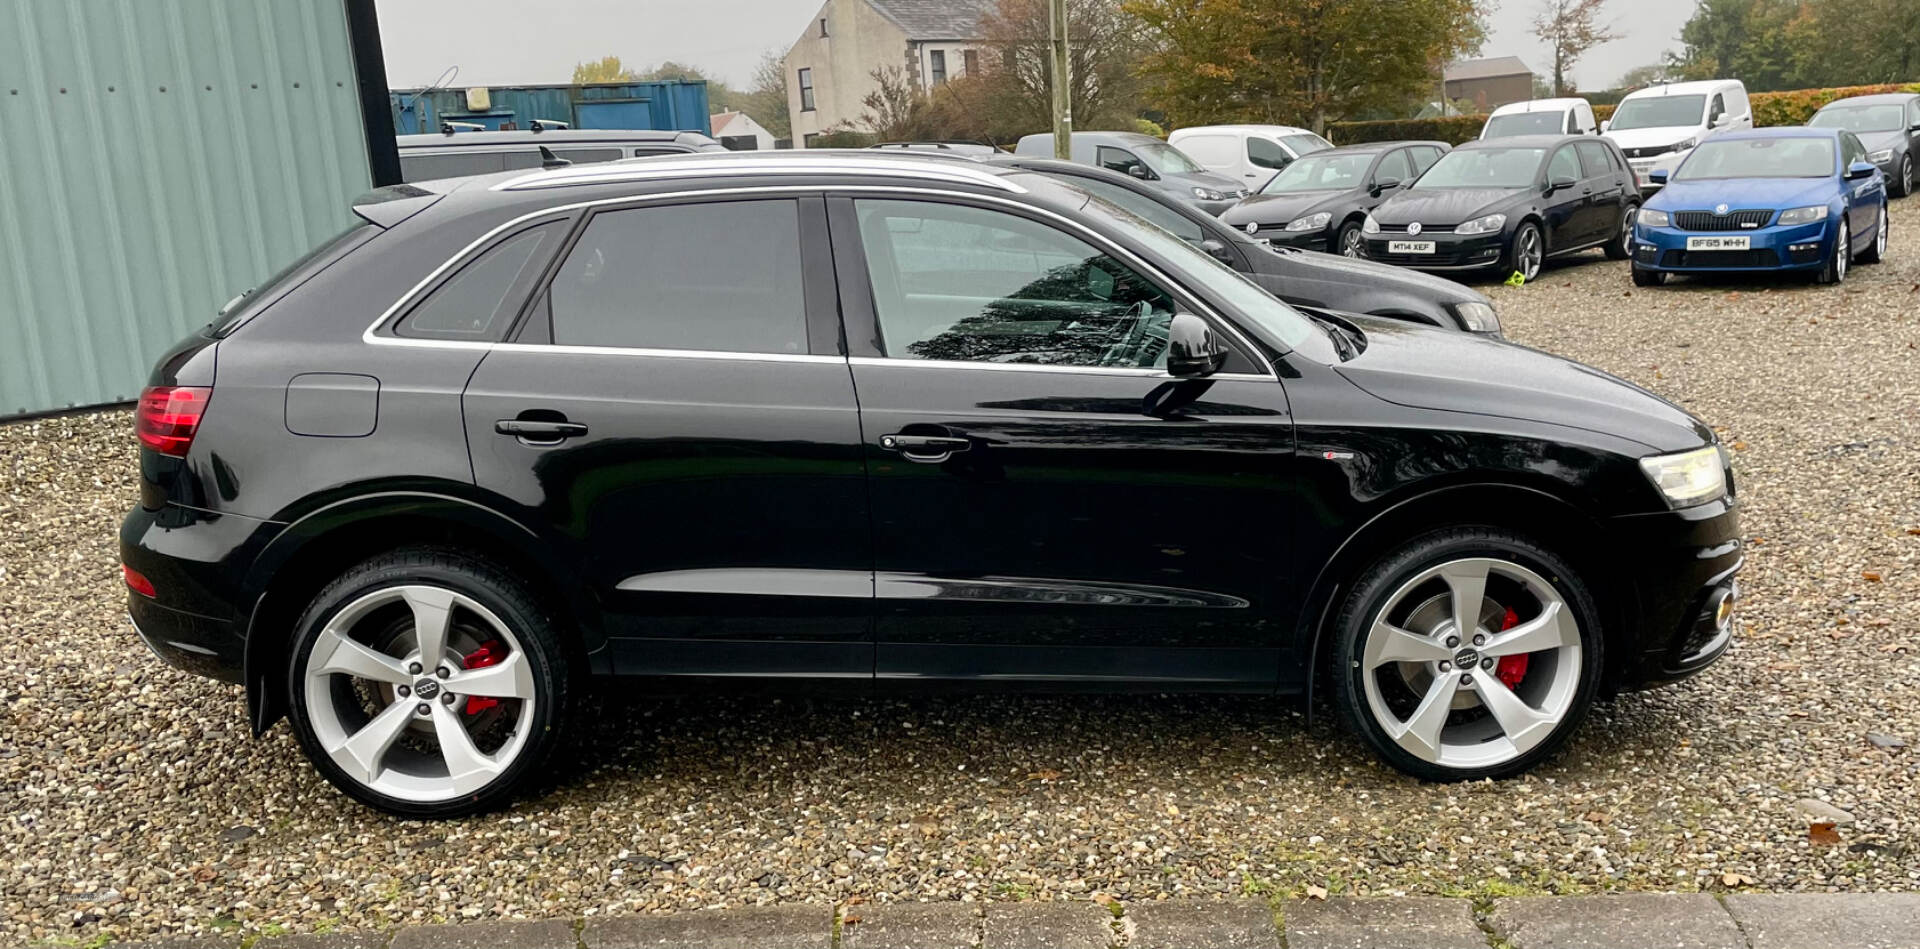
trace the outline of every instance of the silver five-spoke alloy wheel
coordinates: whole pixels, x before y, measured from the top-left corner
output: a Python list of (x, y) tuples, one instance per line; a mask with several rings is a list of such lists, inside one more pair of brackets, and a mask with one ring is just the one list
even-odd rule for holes
[(1470, 770), (1497, 767), (1528, 753), (1555, 732), (1572, 711), (1582, 678), (1582, 641), (1575, 613), (1555, 587), (1533, 570), (1504, 559), (1474, 556), (1429, 567), (1401, 584), (1377, 611), (1365, 635), (1360, 671), (1368, 710), (1389, 739), (1417, 759), (1450, 769)]
[(1538, 276), (1543, 262), (1544, 256), (1541, 234), (1538, 228), (1530, 225), (1523, 225), (1514, 239), (1513, 263), (1515, 268), (1525, 280), (1531, 281)]
[(403, 584), (376, 590), (357, 598), (334, 614), (312, 643), (305, 666), (303, 698), (316, 742), (336, 766), (370, 791), (405, 801), (433, 804), (473, 795), (500, 776), (525, 748), (537, 701), (534, 672), (520, 640), (494, 612), (467, 595), (430, 584)]

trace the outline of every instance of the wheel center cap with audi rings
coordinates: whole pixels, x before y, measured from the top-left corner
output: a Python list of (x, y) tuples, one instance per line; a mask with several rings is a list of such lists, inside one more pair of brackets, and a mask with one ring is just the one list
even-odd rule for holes
[(1476, 649), (1470, 648), (1460, 649), (1455, 655), (1454, 660), (1456, 666), (1463, 669), (1470, 668), (1478, 662), (1480, 657)]
[(430, 678), (422, 678), (415, 683), (415, 694), (421, 700), (429, 700), (435, 697), (441, 689), (438, 682)]

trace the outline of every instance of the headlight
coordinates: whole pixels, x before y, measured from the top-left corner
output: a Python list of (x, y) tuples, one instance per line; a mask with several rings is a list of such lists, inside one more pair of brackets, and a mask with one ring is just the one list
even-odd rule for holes
[(1877, 164), (1887, 162), (1892, 159), (1893, 150), (1889, 148), (1869, 153), (1867, 157), (1869, 161)]
[(1496, 312), (1490, 304), (1481, 302), (1465, 302), (1453, 304), (1454, 311), (1467, 329), (1477, 332), (1499, 332), (1500, 325)]
[(1639, 465), (1673, 508), (1681, 508), (1713, 499), (1725, 494), (1725, 480), (1722, 455), (1718, 446), (1710, 445), (1699, 449), (1673, 454), (1642, 458)]
[(1828, 215), (1828, 207), (1824, 205), (1790, 209), (1781, 213), (1779, 225), (1784, 226), (1818, 222), (1826, 219)]
[(1225, 197), (1221, 192), (1211, 189), (1195, 186), (1190, 189), (1195, 197), (1205, 200), (1214, 201), (1223, 200)]
[(1696, 145), (1698, 139), (1690, 138), (1676, 143), (1671, 146), (1667, 151), (1674, 152), (1679, 152), (1691, 149)]
[(1366, 234), (1376, 234), (1380, 232), (1380, 227), (1377, 221), (1369, 214), (1364, 219), (1362, 230)]
[(1330, 212), (1321, 212), (1292, 220), (1286, 226), (1285, 231), (1294, 232), (1316, 230), (1326, 227), (1332, 218)]
[(1461, 235), (1474, 235), (1497, 232), (1504, 226), (1507, 218), (1505, 214), (1493, 214), (1465, 222), (1454, 229), (1455, 233)]
[(1643, 226), (1652, 227), (1665, 227), (1670, 225), (1670, 216), (1668, 212), (1653, 209), (1643, 208), (1638, 211), (1638, 223)]

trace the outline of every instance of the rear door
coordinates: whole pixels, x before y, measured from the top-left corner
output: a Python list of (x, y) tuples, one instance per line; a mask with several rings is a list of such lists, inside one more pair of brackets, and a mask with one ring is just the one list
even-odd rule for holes
[(491, 499), (564, 548), (604, 609), (616, 672), (651, 675), (761, 674), (866, 678), (872, 674), (870, 540), (857, 406), (840, 341), (823, 202), (818, 196), (676, 199), (592, 208), (537, 294), (515, 342), (493, 347), (468, 384), (463, 406), (476, 481)]
[(989, 679), (1005, 683), (1175, 682), (1224, 688), (1268, 688), (1276, 681), (1295, 579), (1288, 554), (1294, 521), (1292, 426), (1284, 389), (1249, 350), (1239, 351), (1225, 371), (1205, 380), (1173, 381), (1164, 371), (1167, 322), (1176, 310), (1206, 312), (1168, 282), (1088, 234), (1029, 211), (964, 198), (862, 197), (833, 198), (834, 234), (869, 465), (876, 561), (876, 672), (884, 678)]
[(1625, 173), (1615, 165), (1605, 144), (1597, 140), (1576, 142), (1575, 148), (1581, 164), (1583, 177), (1582, 188), (1588, 198), (1589, 230), (1587, 240), (1597, 240), (1615, 234), (1620, 226), (1627, 196)]

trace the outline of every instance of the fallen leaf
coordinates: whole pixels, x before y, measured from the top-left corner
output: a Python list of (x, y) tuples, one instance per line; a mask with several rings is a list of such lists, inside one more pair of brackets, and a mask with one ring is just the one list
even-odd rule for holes
[(866, 897), (857, 896), (852, 896), (845, 901), (848, 906), (866, 903), (867, 901)]
[(1745, 451), (1749, 445), (1743, 441), (1735, 441), (1732, 446), (1734, 450), (1741, 451)]
[(1880, 573), (1872, 571), (1863, 571), (1862, 577), (1869, 582), (1881, 582), (1882, 578)]
[(1092, 901), (1097, 904), (1105, 906), (1115, 903), (1115, 898), (1104, 892), (1095, 892), (1091, 897)]
[(1177, 806), (1169, 804), (1166, 809), (1168, 815), (1174, 818), (1180, 818), (1180, 812)]
[(210, 867), (203, 866), (194, 870), (192, 875), (195, 880), (202, 883), (208, 883), (214, 881), (219, 875), (217, 871)]
[(860, 915), (850, 914), (843, 918), (842, 922), (843, 926), (854, 926), (861, 922)]
[(1816, 822), (1809, 825), (1808, 838), (1810, 843), (1816, 846), (1834, 846), (1840, 844), (1840, 838), (1836, 830), (1836, 825), (1832, 822)]
[(1063, 773), (1056, 770), (1047, 769), (1032, 772), (1028, 774), (1028, 779), (1032, 780), (1047, 781), (1052, 781), (1063, 777)]
[(1909, 535), (1920, 536), (1920, 526), (1915, 528), (1910, 528), (1906, 531)]
[(1305, 890), (1305, 894), (1308, 899), (1324, 901), (1329, 897), (1329, 891), (1327, 888), (1315, 885), (1308, 885)]
[(1730, 887), (1755, 885), (1756, 881), (1753, 877), (1740, 873), (1731, 871), (1724, 874), (1721, 878), (1723, 885)]
[(1583, 815), (1583, 819), (1595, 824), (1604, 825), (1611, 821), (1610, 815), (1599, 811), (1591, 811)]

